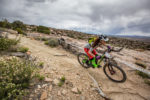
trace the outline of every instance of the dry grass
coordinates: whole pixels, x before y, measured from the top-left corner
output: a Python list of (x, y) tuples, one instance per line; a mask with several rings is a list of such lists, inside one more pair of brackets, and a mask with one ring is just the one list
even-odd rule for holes
[(144, 63), (140, 61), (136, 61), (135, 64), (145, 69), (147, 67)]

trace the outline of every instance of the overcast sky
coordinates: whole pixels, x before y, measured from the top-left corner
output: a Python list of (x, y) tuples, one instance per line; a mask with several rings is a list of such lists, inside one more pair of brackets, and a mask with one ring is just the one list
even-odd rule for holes
[(9, 21), (20, 20), (27, 24), (43, 25), (56, 28), (67, 29), (71, 29), (80, 31), (84, 32), (97, 33), (109, 34), (114, 35), (118, 34), (125, 35), (135, 35), (150, 36), (150, 0), (0, 0), (0, 19), (7, 18)]

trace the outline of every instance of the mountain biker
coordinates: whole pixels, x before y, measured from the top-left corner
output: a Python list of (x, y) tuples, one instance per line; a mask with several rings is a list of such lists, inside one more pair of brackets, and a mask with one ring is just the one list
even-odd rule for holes
[[(100, 56), (98, 56), (96, 50), (95, 50), (98, 46), (102, 46), (102, 45), (106, 46), (106, 43), (105, 42), (109, 40), (106, 36), (102, 35), (98, 36), (100, 37), (92, 38), (90, 38), (88, 42), (90, 43), (88, 43), (84, 46), (84, 50), (88, 56), (90, 60), (90, 62), (92, 65), (92, 67), (97, 68), (97, 67), (101, 67), (101, 66), (97, 64), (97, 60), (100, 59)], [(108, 49), (110, 49), (110, 46), (107, 46)], [(88, 60), (86, 63), (88, 64)]]

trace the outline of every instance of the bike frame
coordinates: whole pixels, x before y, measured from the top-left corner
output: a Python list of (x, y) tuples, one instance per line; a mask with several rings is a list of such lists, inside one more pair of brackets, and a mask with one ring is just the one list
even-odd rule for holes
[(98, 61), (100, 65), (101, 61), (102, 62), (105, 56), (105, 54), (104, 53)]

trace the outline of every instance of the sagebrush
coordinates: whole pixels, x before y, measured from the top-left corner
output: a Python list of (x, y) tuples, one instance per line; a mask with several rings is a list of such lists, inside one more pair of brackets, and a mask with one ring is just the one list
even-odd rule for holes
[(49, 28), (44, 26), (38, 26), (37, 29), (37, 31), (42, 33), (49, 34), (50, 32)]
[(51, 47), (56, 47), (60, 44), (59, 43), (58, 39), (50, 38), (49, 40), (45, 41), (45, 44), (50, 46)]
[(17, 43), (21, 40), (12, 39), (4, 38), (0, 38), (0, 51), (2, 51), (7, 50), (11, 48), (11, 46), (16, 45), (17, 45)]
[(11, 99), (20, 99), (25, 92), (25, 89), (29, 87), (30, 83), (30, 82), (34, 76), (34, 72), (36, 68), (36, 66), (30, 62), (24, 61), (25, 60), (20, 60), (16, 58), (9, 58), (11, 59), (0, 60), (0, 99), (6, 100)]

